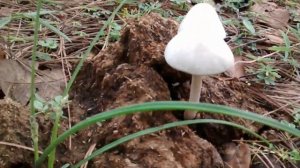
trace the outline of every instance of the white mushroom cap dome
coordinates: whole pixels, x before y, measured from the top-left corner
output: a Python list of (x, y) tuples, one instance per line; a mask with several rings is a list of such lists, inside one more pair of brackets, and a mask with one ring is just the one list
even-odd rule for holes
[(226, 43), (222, 38), (216, 38), (209, 35), (205, 35), (203, 34), (200, 36), (195, 35), (193, 32), (186, 32), (186, 30), (177, 34), (168, 44), (165, 51), (165, 59), (168, 64), (175, 69), (194, 75), (211, 75), (221, 73), (225, 71), (234, 65), (234, 57), (229, 47)]
[(221, 21), (214, 7), (207, 3), (199, 3), (191, 8), (184, 18), (179, 27), (178, 32), (179, 33), (182, 31), (192, 31), (203, 34), (210, 34), (224, 39), (226, 37), (226, 33)]

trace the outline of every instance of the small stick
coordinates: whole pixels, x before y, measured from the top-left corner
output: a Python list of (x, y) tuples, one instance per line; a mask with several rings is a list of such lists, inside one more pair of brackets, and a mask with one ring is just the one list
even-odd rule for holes
[[(91, 154), (95, 148), (96, 147), (96, 143), (95, 143), (93, 144), (92, 144), (85, 155), (84, 159), (91, 155)], [(87, 168), (88, 164), (88, 162), (84, 163), (86, 164), (81, 165), (81, 167), (79, 168)]]
[[(15, 147), (22, 149), (29, 150), (30, 151), (34, 151), (34, 149), (30, 147), (25, 146), (13, 143), (6, 142), (2, 141), (0, 141), (0, 145), (4, 145), (8, 146)], [(38, 153), (43, 154), (43, 152), (42, 151), (38, 151)]]

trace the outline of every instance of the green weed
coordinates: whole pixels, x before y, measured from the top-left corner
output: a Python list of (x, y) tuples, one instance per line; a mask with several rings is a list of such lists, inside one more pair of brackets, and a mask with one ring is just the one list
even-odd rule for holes
[(175, 5), (179, 7), (179, 9), (187, 11), (185, 10), (188, 10), (189, 6), (187, 5), (187, 1), (185, 0), (170, 0), (171, 2), (175, 4)]
[(275, 81), (279, 78), (281, 78), (281, 77), (278, 73), (278, 69), (275, 68), (270, 65), (260, 64), (260, 68), (257, 71), (257, 77), (258, 79), (263, 81), (265, 84), (270, 85), (275, 85)]

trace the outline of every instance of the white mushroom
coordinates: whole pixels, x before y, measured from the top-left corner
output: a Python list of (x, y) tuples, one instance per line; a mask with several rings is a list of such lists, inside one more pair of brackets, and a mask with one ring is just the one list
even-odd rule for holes
[[(202, 84), (202, 75), (211, 75), (221, 73), (234, 65), (234, 57), (229, 47), (224, 40), (226, 34), (215, 10), (209, 4), (199, 4), (194, 7), (191, 10), (184, 19), (180, 26), (178, 33), (168, 44), (165, 50), (165, 59), (168, 64), (175, 69), (192, 75), (189, 101), (194, 102), (199, 102)], [(196, 112), (191, 111), (187, 111), (183, 114), (185, 119), (194, 119), (196, 116)], [(197, 16), (200, 15), (200, 20)], [(193, 28), (193, 22), (195, 25)], [(201, 17), (206, 16), (207, 18)], [(214, 25), (215, 27), (210, 27)], [(199, 10), (201, 11), (194, 11)]]
[(194, 31), (195, 33), (202, 34), (209, 34), (214, 35), (218, 37), (222, 37), (223, 39), (226, 37), (226, 33), (221, 21), (214, 7), (211, 5), (207, 3), (199, 3), (191, 8), (182, 21), (178, 30), (178, 33), (182, 31)]

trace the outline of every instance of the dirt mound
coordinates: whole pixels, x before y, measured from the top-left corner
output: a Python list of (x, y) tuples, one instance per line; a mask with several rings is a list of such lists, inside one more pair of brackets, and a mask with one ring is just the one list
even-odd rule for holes
[[(87, 116), (103, 111), (126, 105), (143, 102), (174, 99), (173, 100), (187, 99), (189, 88), (186, 82), (191, 79), (189, 75), (179, 72), (169, 67), (164, 60), (164, 49), (169, 40), (176, 34), (178, 25), (175, 21), (168, 19), (164, 19), (157, 14), (151, 14), (130, 22), (123, 30), (121, 40), (109, 46), (87, 62), (74, 87), (74, 99), (80, 103), (83, 108), (88, 110)], [(212, 167), (215, 165), (221, 166), (222, 161), (210, 144), (197, 136), (188, 127), (183, 127), (171, 130), (171, 135), (167, 131), (157, 134), (160, 136), (147, 136), (139, 138), (101, 156), (94, 160), (94, 166), (117, 167), (147, 167), (155, 165), (155, 167)], [(223, 75), (214, 77), (207, 77), (204, 81), (204, 86), (201, 101), (227, 105), (264, 114), (266, 111), (255, 98), (249, 98), (249, 92), (253, 90), (249, 84)], [(103, 124), (95, 143), (101, 146), (125, 135), (147, 128), (174, 121), (178, 118), (182, 118), (182, 114), (161, 113), (158, 112), (150, 114), (137, 114), (129, 116), (117, 118)], [(240, 139), (244, 134), (239, 130), (221, 125), (211, 124), (195, 127), (195, 130), (210, 141), (219, 146), (234, 139)], [(216, 118), (235, 122), (243, 125), (255, 131), (259, 130), (261, 126), (245, 120), (219, 115), (204, 114), (203, 118)], [(179, 149), (186, 149), (179, 152)]]
[[(129, 24), (124, 30), (121, 40), (102, 51), (85, 67), (78, 79), (75, 86), (74, 98), (87, 108), (94, 104), (94, 109), (90, 110), (90, 114), (126, 105), (150, 101), (167, 100), (171, 99), (167, 81), (174, 81), (177, 79), (187, 80), (187, 76), (172, 69), (165, 63), (163, 56), (164, 49), (166, 44), (177, 31), (177, 23), (171, 20), (164, 19), (157, 14), (151, 14)], [(198, 137), (187, 127), (181, 127), (138, 138), (98, 157), (93, 162), (93, 167), (201, 167), (223, 167), (223, 163), (216, 149), (208, 142)], [(134, 132), (147, 128), (178, 120), (172, 113), (168, 113), (152, 112), (154, 113), (137, 114), (115, 118), (102, 124), (97, 133), (95, 141), (100, 146)], [(84, 96), (89, 94), (89, 97)]]

